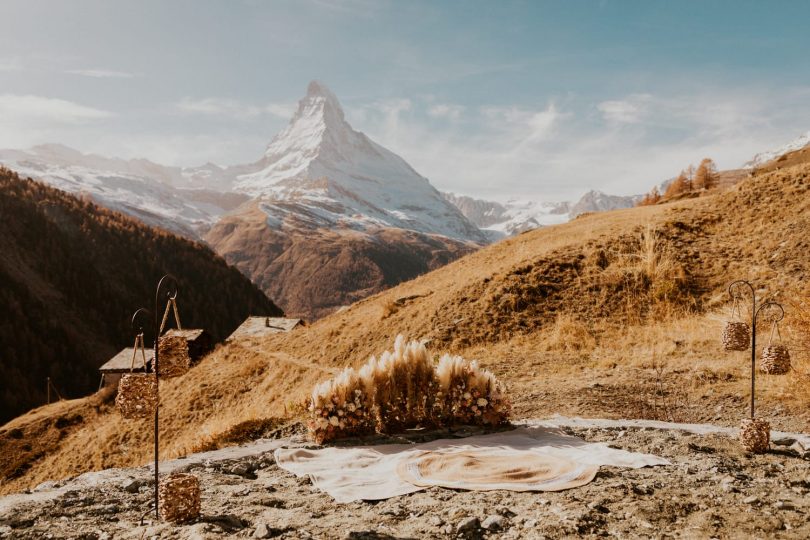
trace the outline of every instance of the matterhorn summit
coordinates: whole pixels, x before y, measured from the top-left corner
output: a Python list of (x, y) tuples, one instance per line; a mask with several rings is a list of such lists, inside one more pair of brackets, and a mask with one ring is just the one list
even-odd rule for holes
[(263, 158), (254, 164), (243, 167), (234, 180), (233, 190), (261, 199), (261, 209), (268, 214), (268, 222), (279, 227), (288, 226), (334, 227), (361, 230), (390, 227), (444, 236), (465, 241), (486, 243), (484, 235), (403, 159), (350, 126), (336, 97), (324, 84), (314, 81), (309, 84), (306, 96), (300, 100), (296, 111), (287, 127), (276, 136), (268, 146)]

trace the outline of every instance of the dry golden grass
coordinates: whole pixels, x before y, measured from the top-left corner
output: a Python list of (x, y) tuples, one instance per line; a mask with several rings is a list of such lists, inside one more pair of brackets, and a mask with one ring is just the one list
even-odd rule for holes
[[(283, 416), (317, 384), (348, 366), (358, 367), (402, 334), (430, 340), (430, 349), (476, 359), (508, 386), (516, 418), (555, 414), (616, 417), (641, 416), (719, 423), (734, 426), (747, 414), (750, 355), (722, 351), (719, 336), (728, 303), (725, 287), (732, 279), (745, 278), (757, 283), (759, 297), (796, 298), (810, 269), (806, 231), (810, 230), (810, 165), (750, 178), (725, 193), (660, 205), (585, 216), (566, 224), (525, 233), (486, 248), (428, 274), (361, 301), (306, 328), (219, 348), (184, 376), (162, 383), (161, 434), (163, 457), (181, 455), (243, 423)], [(143, 463), (151, 458), (150, 422), (125, 422), (103, 407), (49, 447), (31, 469), (0, 487), (5, 492), (91, 469)], [(807, 386), (808, 356), (796, 346), (793, 357), (795, 372), (788, 377), (758, 376), (758, 410), (778, 429), (809, 430)], [(786, 323), (796, 334), (807, 336), (807, 324), (791, 306)], [(15, 420), (18, 429), (35, 431), (36, 417)], [(380, 318), (392, 302), (398, 308)], [(54, 412), (38, 411), (41, 420)]]

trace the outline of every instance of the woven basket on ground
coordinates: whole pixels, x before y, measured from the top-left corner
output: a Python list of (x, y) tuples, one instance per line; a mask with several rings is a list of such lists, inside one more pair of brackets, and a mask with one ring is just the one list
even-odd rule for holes
[(159, 353), (158, 364), (159, 376), (162, 378), (170, 378), (179, 376), (184, 374), (189, 370), (191, 362), (186, 338), (181, 336), (162, 336), (158, 341)]
[(770, 424), (763, 419), (746, 419), (742, 420), (740, 428), (740, 441), (743, 447), (747, 452), (754, 453), (766, 453), (769, 447), (770, 437)]
[(124, 418), (128, 419), (145, 418), (153, 415), (158, 405), (158, 387), (155, 375), (150, 373), (130, 373), (122, 376), (119, 382), (118, 391), (115, 401), (116, 407)]
[(748, 324), (744, 322), (727, 321), (722, 336), (722, 340), (725, 350), (730, 351), (743, 351), (748, 349), (750, 342), (750, 328)]
[(790, 355), (786, 346), (781, 344), (775, 344), (764, 347), (760, 361), (760, 367), (761, 371), (767, 374), (771, 374), (782, 375), (788, 373), (791, 367)]
[(185, 473), (173, 473), (161, 479), (159, 490), (159, 513), (164, 520), (172, 522), (187, 522), (199, 517), (201, 504), (200, 499), (200, 485), (199, 480), (196, 476)]

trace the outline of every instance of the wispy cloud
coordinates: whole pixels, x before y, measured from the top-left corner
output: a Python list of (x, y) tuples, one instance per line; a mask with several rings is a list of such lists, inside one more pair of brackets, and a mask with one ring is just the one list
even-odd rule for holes
[(436, 118), (446, 118), (452, 120), (458, 120), (465, 110), (465, 106), (454, 104), (441, 103), (430, 106), (427, 112), (429, 116)]
[(108, 111), (62, 99), (31, 95), (1, 94), (0, 99), (0, 115), (6, 124), (29, 122), (39, 124), (45, 123), (68, 124), (79, 124), (108, 118), (114, 115)]
[(248, 104), (235, 99), (207, 97), (209, 98), (185, 98), (176, 104), (177, 109), (184, 113), (223, 116), (240, 119), (255, 118), (264, 115), (269, 115), (286, 119), (290, 117), (295, 110), (295, 105), (290, 103), (272, 103), (261, 105)]
[(652, 97), (648, 94), (636, 94), (620, 100), (611, 100), (603, 101), (597, 104), (597, 108), (601, 113), (604, 119), (609, 122), (629, 124), (640, 123), (646, 114)]
[(68, 70), (64, 73), (81, 76), (95, 78), (99, 78), (103, 79), (108, 78), (113, 78), (126, 79), (133, 78), (137, 76), (135, 73), (121, 71), (101, 69), (80, 69), (78, 70)]

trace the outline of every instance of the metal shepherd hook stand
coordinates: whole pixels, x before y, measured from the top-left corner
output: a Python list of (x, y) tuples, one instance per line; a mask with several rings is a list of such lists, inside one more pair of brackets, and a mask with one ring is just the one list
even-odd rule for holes
[(767, 301), (757, 307), (757, 299), (755, 290), (752, 284), (745, 280), (738, 280), (731, 283), (728, 288), (729, 295), (736, 301), (742, 300), (743, 296), (739, 289), (745, 285), (750, 289), (752, 298), (751, 319), (751, 389), (750, 415), (751, 419), (755, 419), (755, 385), (756, 363), (756, 328), (758, 316), (763, 309), (774, 307), (779, 309), (779, 315), (770, 319), (775, 322), (781, 321), (784, 317), (784, 310), (780, 303), (772, 301)]
[[(179, 291), (178, 280), (171, 274), (166, 274), (159, 281), (155, 293), (154, 312), (142, 307), (133, 314), (132, 325), (135, 329), (137, 317), (142, 314), (151, 315), (154, 327), (154, 358), (153, 369), (159, 389), (159, 341), (162, 322), (157, 318), (160, 312), (161, 292), (164, 288), (164, 284), (168, 287), (165, 291), (165, 301), (176, 299)], [(159, 498), (159, 397), (158, 404), (155, 410), (154, 423), (154, 506), (156, 519), (160, 519), (158, 500)], [(139, 325), (139, 331), (143, 332), (143, 325)]]

